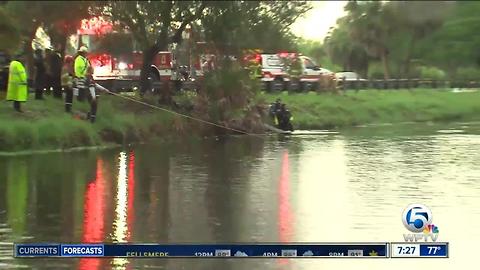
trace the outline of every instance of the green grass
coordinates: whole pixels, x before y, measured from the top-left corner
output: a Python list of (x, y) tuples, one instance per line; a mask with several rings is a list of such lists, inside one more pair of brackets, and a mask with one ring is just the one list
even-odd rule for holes
[(294, 117), (294, 126), (298, 129), (310, 129), (339, 128), (367, 124), (414, 122), (420, 122), (467, 121), (480, 120), (480, 92), (470, 92), (456, 93), (446, 90), (415, 89), (417, 90), (374, 90), (348, 91), (341, 95), (325, 93), (319, 94), (314, 93), (294, 94), (281, 93), (277, 94), (265, 94), (261, 96), (268, 102), (273, 102), (278, 96), (290, 109)]
[(25, 113), (18, 113), (14, 111), (10, 102), (4, 101), (4, 97), (0, 97), (2, 101), (0, 108), (0, 152), (8, 152), (38, 150), (68, 149), (76, 147), (114, 145), (136, 142), (143, 142), (152, 139), (171, 137), (182, 133), (181, 125), (173, 123), (181, 123), (186, 121), (167, 113), (150, 109), (144, 106), (112, 96), (100, 96), (97, 117), (97, 122), (93, 124), (78, 117), (85, 115), (89, 108), (88, 102), (81, 103), (74, 100), (73, 115), (65, 113), (63, 100), (58, 100), (48, 95), (44, 101), (33, 100), (33, 95), (22, 107)]
[[(45, 101), (32, 100), (32, 95), (28, 102), (22, 105), (26, 112), (22, 114), (14, 111), (10, 102), (2, 101), (0, 108), (0, 153), (8, 153), (20, 151), (69, 149), (79, 147), (115, 145), (137, 142), (144, 142), (152, 140), (176, 138), (182, 135), (200, 135), (206, 131), (204, 125), (138, 104), (113, 96), (104, 95), (100, 97), (96, 123), (92, 124), (64, 112), (64, 101), (47, 96)], [(256, 97), (255, 101), (273, 102), (278, 96), (291, 110), (294, 117), (294, 125), (296, 129), (320, 129), (341, 128), (367, 124), (414, 122), (476, 121), (480, 119), (480, 92), (458, 93), (436, 90), (419, 89), (411, 91), (405, 90), (380, 91), (376, 90), (348, 91), (344, 95), (310, 93), (306, 94), (262, 94)], [(85, 114), (88, 110), (88, 104), (74, 101), (75, 116)], [(0, 100), (4, 100), (4, 96), (4, 92), (0, 92)]]

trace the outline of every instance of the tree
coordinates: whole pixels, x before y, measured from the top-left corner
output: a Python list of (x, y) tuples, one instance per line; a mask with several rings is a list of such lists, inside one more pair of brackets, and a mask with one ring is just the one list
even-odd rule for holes
[(416, 43), (425, 38), (441, 27), (444, 21), (451, 10), (453, 2), (433, 2), (421, 1), (415, 2), (395, 1), (387, 4), (386, 7), (390, 9), (392, 13), (396, 15), (390, 18), (397, 27), (398, 30), (408, 33), (409, 37), (409, 44), (402, 65), (402, 72), (404, 75), (408, 75), (410, 70), (410, 62), (415, 49)]
[(390, 70), (388, 58), (389, 55), (388, 40), (396, 30), (396, 26), (390, 20), (394, 15), (391, 9), (386, 8), (384, 3), (377, 1), (369, 1), (361, 2), (351, 1), (346, 5), (345, 10), (349, 12), (347, 16), (349, 26), (349, 34), (352, 39), (362, 45), (367, 53), (374, 58), (379, 58), (381, 61), (383, 66), (385, 79), (390, 79)]
[(13, 19), (3, 7), (0, 7), (0, 40), (3, 40), (0, 43), (0, 51), (6, 51), (11, 54), (16, 52), (20, 44), (21, 38), (15, 23)]
[(310, 4), (306, 1), (266, 1), (262, 2), (256, 1), (220, 1), (218, 2), (213, 2), (207, 11), (206, 15), (201, 21), (200, 26), (204, 31), (206, 41), (210, 43), (220, 52), (224, 54), (237, 54), (244, 49), (255, 49), (259, 48), (265, 51), (292, 50), (296, 47), (295, 38), (289, 31), (289, 27), (298, 17), (302, 15), (311, 8)]
[(27, 65), (29, 73), (33, 72), (33, 60), (32, 43), (39, 27), (43, 27), (50, 36), (54, 44), (60, 44), (63, 51), (66, 43), (67, 36), (74, 33), (80, 24), (81, 20), (88, 16), (88, 10), (91, 2), (81, 1), (8, 1), (5, 6), (6, 11), (12, 16), (18, 28), (18, 32), (24, 41), (23, 50), (27, 57)]
[(70, 35), (75, 34), (81, 25), (82, 20), (90, 17), (90, 5), (92, 4), (87, 1), (44, 1), (43, 4), (45, 9), (49, 10), (48, 14), (43, 14), (39, 19), (42, 23), (43, 27), (50, 38), (53, 46), (59, 46), (61, 52), (64, 54), (66, 46), (67, 39)]
[(418, 47), (415, 53), (417, 57), (421, 57), (425, 62), (442, 68), (448, 72), (450, 76), (454, 76), (458, 68), (463, 67), (469, 67), (476, 68), (480, 67), (480, 53), (478, 49), (480, 46), (480, 38), (477, 33), (480, 26), (480, 19), (477, 14), (480, 12), (480, 3), (476, 2), (462, 2), (458, 1), (454, 3), (451, 11), (440, 28), (418, 43)]
[(332, 30), (327, 36), (324, 41), (325, 49), (331, 60), (335, 63), (341, 65), (344, 71), (354, 71), (358, 72), (363, 76), (367, 76), (368, 65), (370, 58), (367, 54), (362, 45), (355, 41), (350, 36), (350, 31), (348, 22), (346, 18), (342, 18), (338, 20), (338, 27)]
[(175, 43), (180, 43), (182, 40), (182, 34), (187, 25), (201, 17), (207, 5), (207, 2), (191, 1), (110, 1), (105, 5), (97, 9), (98, 14), (109, 17), (113, 22), (118, 23), (121, 28), (129, 30), (140, 47), (143, 54), (143, 63), (140, 75), (140, 83), (142, 94), (148, 89), (148, 78), (150, 75), (152, 62), (156, 54), (163, 50), (167, 50), (169, 45)]

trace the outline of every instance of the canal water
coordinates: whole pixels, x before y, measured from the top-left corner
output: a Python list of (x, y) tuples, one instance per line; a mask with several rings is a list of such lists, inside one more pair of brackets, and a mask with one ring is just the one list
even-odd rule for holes
[[(108, 269), (313, 269), (422, 269), (427, 267), (437, 269), (469, 268), (475, 261), (480, 236), (480, 123), (459, 123), (448, 125), (412, 125), (364, 127), (343, 131), (290, 136), (269, 136), (262, 138), (242, 136), (170, 143), (100, 151), (43, 154), (0, 158), (0, 269), (78, 269), (85, 270)], [(266, 242), (403, 241), (403, 233), (407, 233), (401, 221), (402, 210), (410, 203), (424, 203), (432, 210), (433, 222), (439, 229), (439, 241), (450, 241), (451, 251), (449, 259), (390, 259), (376, 260), (362, 259), (155, 259), (13, 259), (12, 242), (106, 242), (191, 243)]]

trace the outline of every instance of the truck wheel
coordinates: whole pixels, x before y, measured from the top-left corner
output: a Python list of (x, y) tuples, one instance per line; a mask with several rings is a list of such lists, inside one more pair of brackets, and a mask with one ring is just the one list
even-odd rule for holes
[(301, 82), (301, 80), (298, 84), (298, 92), (303, 92), (305, 88), (306, 83), (305, 82)]
[(266, 82), (265, 83), (265, 88), (267, 92), (273, 92), (272, 82), (268, 81)]
[(284, 85), (284, 82), (282, 78), (277, 78), (272, 82), (273, 84), (274, 91), (275, 91), (279, 92), (285, 90), (283, 89)]

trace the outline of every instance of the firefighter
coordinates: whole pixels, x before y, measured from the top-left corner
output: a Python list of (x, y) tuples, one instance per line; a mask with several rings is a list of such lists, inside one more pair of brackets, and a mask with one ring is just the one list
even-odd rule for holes
[(53, 89), (53, 96), (56, 98), (61, 99), (62, 97), (61, 80), (62, 62), (62, 58), (61, 56), (59, 47), (57, 45), (57, 48), (54, 52), (52, 49), (50, 56), (49, 62), (50, 68), (50, 74), (51, 86)]
[(51, 70), (51, 63), (50, 59), (52, 58), (52, 52), (51, 48), (46, 48), (45, 51), (45, 55), (44, 60), (46, 73), (45, 76), (45, 93), (48, 95), (52, 94), (51, 93), (52, 85), (53, 87), (52, 78), (53, 78)]
[(66, 94), (65, 97), (65, 111), (68, 113), (72, 112), (71, 111), (73, 100), (73, 79), (74, 75), (73, 64), (73, 57), (69, 55), (67, 55), (64, 60), (64, 64), (62, 69), (61, 82), (63, 88)]
[(23, 54), (17, 54), (13, 59), (10, 64), (9, 69), (9, 74), (7, 91), (7, 95), (6, 97), (7, 101), (13, 101), (13, 105), (14, 109), (18, 112), (23, 112), (21, 109), (21, 102), (26, 102), (28, 94), (27, 76), (25, 68), (22, 62), (24, 62), (24, 58)]
[(290, 64), (289, 69), (289, 74), (291, 78), (292, 81), (295, 82), (298, 88), (296, 89), (301, 90), (300, 79), (301, 74), (302, 76), (303, 69), (302, 65), (298, 56), (295, 56)]
[(46, 72), (45, 59), (43, 55), (42, 49), (38, 49), (34, 51), (34, 56), (35, 78), (34, 80), (35, 84), (35, 99), (39, 100), (43, 100), (43, 93), (45, 88), (46, 82)]
[(249, 65), (249, 75), (252, 80), (255, 80), (261, 77), (261, 66), (259, 62), (255, 59), (251, 59)]
[(77, 101), (83, 102), (85, 99), (87, 84), (86, 79), (87, 71), (90, 65), (90, 64), (86, 56), (88, 50), (86, 46), (81, 46), (76, 55), (74, 59), (74, 87), (73, 91), (75, 96), (77, 96)]
[(86, 57), (88, 50), (86, 46), (81, 46), (78, 52), (78, 54), (74, 61), (74, 65), (75, 85), (78, 91), (78, 100), (83, 101), (86, 94), (90, 105), (90, 110), (87, 115), (87, 119), (94, 123), (96, 119), (97, 103), (95, 88), (95, 84), (93, 80), (93, 70), (87, 57)]

